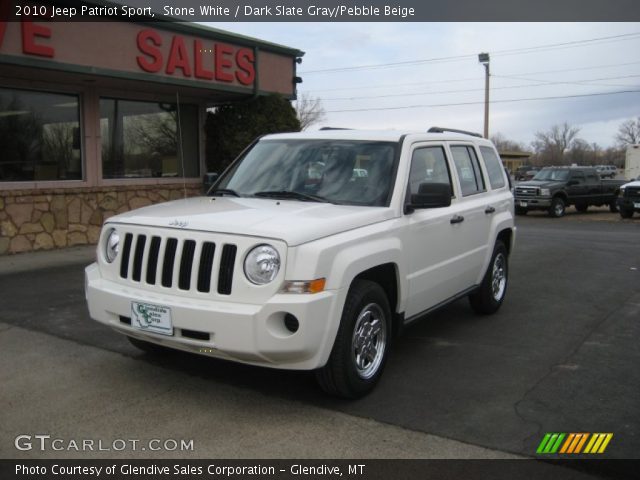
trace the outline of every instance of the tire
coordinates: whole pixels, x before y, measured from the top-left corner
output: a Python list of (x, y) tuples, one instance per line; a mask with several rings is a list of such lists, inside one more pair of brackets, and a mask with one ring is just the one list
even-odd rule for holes
[(149, 354), (154, 355), (165, 355), (168, 353), (172, 353), (172, 350), (168, 348), (154, 343), (141, 340), (133, 337), (127, 336), (127, 338), (132, 345), (142, 351)]
[(525, 215), (528, 213), (528, 209), (520, 207), (515, 207), (515, 214), (518, 215)]
[(379, 284), (366, 280), (355, 280), (350, 289), (343, 310), (337, 335), (327, 364), (316, 372), (316, 378), (320, 386), (326, 393), (346, 398), (359, 398), (371, 391), (377, 383), (383, 371), (388, 355), (391, 336), (391, 313), (387, 296)]
[(587, 204), (576, 204), (575, 207), (578, 212), (586, 212), (588, 209), (589, 205)]
[(559, 218), (565, 215), (566, 207), (566, 203), (562, 197), (554, 197), (552, 201), (551, 205), (548, 211), (550, 216), (555, 218)]
[(634, 214), (634, 210), (630, 209), (620, 208), (619, 211), (621, 218), (627, 219), (632, 218), (633, 214)]
[(615, 213), (618, 212), (618, 208), (616, 200), (615, 199), (610, 203), (609, 204), (609, 210), (611, 213)]
[(476, 291), (469, 296), (469, 301), (471, 306), (476, 313), (486, 315), (495, 313), (501, 306), (506, 295), (508, 283), (508, 255), (507, 250), (503, 242), (498, 240), (495, 245), (489, 266), (480, 286)]

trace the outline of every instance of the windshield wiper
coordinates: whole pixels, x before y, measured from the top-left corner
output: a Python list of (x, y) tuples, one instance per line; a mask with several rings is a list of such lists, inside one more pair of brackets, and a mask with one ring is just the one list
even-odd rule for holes
[(254, 196), (259, 197), (286, 198), (292, 198), (305, 201), (312, 201), (326, 203), (331, 203), (329, 200), (323, 197), (311, 194), (301, 192), (284, 190), (280, 190), (276, 191), (264, 191), (255, 193)]
[(222, 188), (221, 189), (217, 189), (212, 192), (211, 195), (214, 196), (223, 196), (226, 194), (231, 195), (237, 197), (241, 197), (241, 195), (234, 190), (230, 189)]

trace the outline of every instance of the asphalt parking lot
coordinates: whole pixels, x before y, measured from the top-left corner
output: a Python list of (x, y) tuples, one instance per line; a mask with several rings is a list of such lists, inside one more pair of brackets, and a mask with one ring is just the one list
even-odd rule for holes
[[(413, 457), (484, 458), (514, 455), (533, 456), (545, 432), (610, 432), (614, 434), (604, 458), (640, 458), (640, 348), (640, 219), (623, 220), (601, 208), (579, 215), (571, 209), (564, 219), (552, 219), (537, 213), (518, 218), (517, 248), (512, 256), (509, 291), (502, 309), (492, 317), (476, 317), (463, 299), (410, 327), (396, 342), (380, 385), (368, 398), (350, 402), (325, 397), (318, 389), (311, 374), (250, 367), (179, 353), (161, 359), (137, 352), (125, 339), (89, 319), (84, 302), (83, 284), (84, 252), (63, 263), (38, 265), (35, 253), (28, 269), (0, 258), (0, 289), (3, 309), (0, 318), (0, 378), (4, 386), (0, 400), (11, 407), (1, 409), (0, 457), (14, 457), (13, 439), (18, 433), (67, 428), (73, 424), (72, 407), (84, 412), (77, 430), (94, 436), (133, 435), (145, 424), (170, 425), (183, 436), (207, 425), (210, 414), (219, 422), (211, 435), (204, 435), (197, 457), (286, 457), (293, 456), (368, 457), (364, 452), (389, 458)], [(93, 395), (112, 407), (89, 414), (87, 384), (98, 390)], [(297, 449), (289, 450), (284, 439), (256, 429), (271, 428), (293, 438)], [(60, 361), (63, 368), (47, 368), (48, 361)], [(153, 400), (170, 398), (165, 410)], [(62, 378), (69, 385), (61, 391)]]

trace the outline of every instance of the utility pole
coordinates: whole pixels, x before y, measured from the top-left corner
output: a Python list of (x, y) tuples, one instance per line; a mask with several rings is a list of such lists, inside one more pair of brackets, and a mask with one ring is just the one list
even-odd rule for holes
[(490, 58), (488, 53), (479, 53), (478, 58), (479, 62), (484, 65), (485, 69), (485, 99), (484, 122), (484, 137), (488, 139), (489, 137), (489, 98), (490, 86), (489, 88), (490, 80)]

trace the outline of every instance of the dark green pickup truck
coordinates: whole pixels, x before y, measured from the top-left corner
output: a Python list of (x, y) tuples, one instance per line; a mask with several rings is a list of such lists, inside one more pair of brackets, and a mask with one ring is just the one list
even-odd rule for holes
[(517, 184), (514, 191), (515, 201), (515, 214), (523, 215), (532, 210), (545, 210), (553, 217), (560, 217), (564, 215), (566, 207), (573, 205), (579, 211), (586, 211), (589, 206), (599, 206), (608, 205), (612, 212), (618, 211), (616, 201), (621, 185), (627, 182), (620, 180), (602, 180), (594, 167), (548, 167), (543, 169), (531, 180)]

